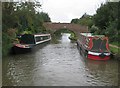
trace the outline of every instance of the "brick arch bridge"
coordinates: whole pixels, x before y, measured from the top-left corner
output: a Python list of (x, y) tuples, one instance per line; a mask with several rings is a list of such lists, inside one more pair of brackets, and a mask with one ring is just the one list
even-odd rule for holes
[(83, 32), (88, 32), (88, 27), (86, 26), (81, 26), (77, 24), (71, 23), (53, 23), (47, 22), (43, 24), (47, 31), (48, 28), (48, 30), (52, 30), (54, 33), (56, 31), (64, 28), (72, 31), (77, 34)]

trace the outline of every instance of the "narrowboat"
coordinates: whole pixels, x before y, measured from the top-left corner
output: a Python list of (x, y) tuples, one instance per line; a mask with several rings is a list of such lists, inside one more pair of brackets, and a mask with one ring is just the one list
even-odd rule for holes
[(33, 47), (37, 45), (51, 40), (51, 35), (49, 34), (22, 34), (24, 35), (20, 35), (19, 38), (19, 43), (17, 43), (13, 44), (13, 45), (12, 49), (13, 53), (25, 53), (31, 51)]
[(80, 33), (79, 38), (77, 41), (77, 44), (81, 54), (82, 52), (84, 56), (84, 57), (89, 59), (96, 60), (109, 60), (110, 58), (111, 53), (109, 48), (108, 37), (107, 37), (103, 35), (92, 35), (92, 33)]

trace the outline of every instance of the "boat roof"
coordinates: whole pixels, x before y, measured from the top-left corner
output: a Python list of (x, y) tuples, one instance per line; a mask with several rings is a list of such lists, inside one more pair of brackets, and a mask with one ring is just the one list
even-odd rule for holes
[(49, 36), (51, 34), (36, 34), (34, 35), (35, 37), (40, 36)]
[(88, 36), (88, 37), (93, 35), (91, 34), (93, 33), (80, 33), (81, 35)]
[(92, 33), (79, 33), (82, 35), (89, 37), (105, 37), (105, 35), (95, 35)]
[(17, 36), (28, 35), (51, 35), (49, 34), (43, 34), (39, 33), (37, 34), (17, 34)]

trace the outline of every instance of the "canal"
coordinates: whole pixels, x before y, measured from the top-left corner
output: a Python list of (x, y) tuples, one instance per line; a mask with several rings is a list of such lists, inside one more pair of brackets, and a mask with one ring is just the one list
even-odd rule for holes
[(2, 75), (2, 85), (5, 86), (117, 86), (118, 84), (118, 61), (113, 59), (106, 61), (96, 61), (85, 59), (81, 56), (77, 48), (77, 47), (76, 43), (72, 43), (69, 39), (70, 34), (63, 33), (60, 39), (58, 44), (52, 43), (46, 44), (40, 45), (42, 46), (37, 46), (37, 50), (33, 50), (32, 52), (26, 54), (14, 55), (13, 55), (6, 57), (3, 58), (3, 61), (2, 66), (3, 64), (2, 70), (3, 74)]

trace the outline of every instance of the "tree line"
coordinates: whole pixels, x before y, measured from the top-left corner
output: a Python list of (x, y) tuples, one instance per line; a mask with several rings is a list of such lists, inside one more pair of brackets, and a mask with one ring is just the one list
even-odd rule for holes
[[(43, 25), (44, 22), (51, 22), (51, 20), (48, 14), (47, 13), (38, 11), (41, 6), (40, 2), (35, 1), (33, 2), (3, 2), (2, 5), (2, 52), (3, 56), (7, 54), (9, 50), (12, 46), (13, 41), (16, 39), (16, 35), (18, 34), (31, 33), (31, 34), (38, 33), (45, 33), (47, 32), (44, 26)], [(76, 18), (71, 20), (71, 23), (80, 24), (80, 25), (84, 25), (88, 26), (90, 32), (94, 33), (95, 34), (103, 34), (109, 37), (110, 42), (116, 42), (120, 41), (120, 34), (119, 36), (120, 30), (120, 2), (106, 2), (105, 4), (101, 4), (100, 8), (98, 8), (95, 15), (89, 15), (85, 13), (81, 18)]]
[(101, 34), (105, 35), (109, 37), (109, 41), (112, 42), (119, 42), (120, 40), (120, 2), (106, 2), (105, 4), (101, 4), (100, 8), (97, 9), (96, 14), (92, 15), (89, 15), (85, 13), (81, 18), (76, 18), (71, 20), (71, 23), (75, 23), (77, 24), (84, 25), (88, 26), (90, 32), (94, 33), (95, 34)]
[(43, 25), (44, 22), (51, 22), (51, 20), (48, 14), (44, 12), (40, 12), (38, 11), (41, 7), (41, 6), (40, 2), (39, 2), (33, 1), (35, 2), (3, 2), (2, 5), (2, 52), (3, 56), (7, 54), (9, 50), (12, 46), (13, 41), (16, 39), (16, 35), (18, 34), (31, 33), (31, 34), (38, 33), (45, 33), (47, 32), (44, 26)]

